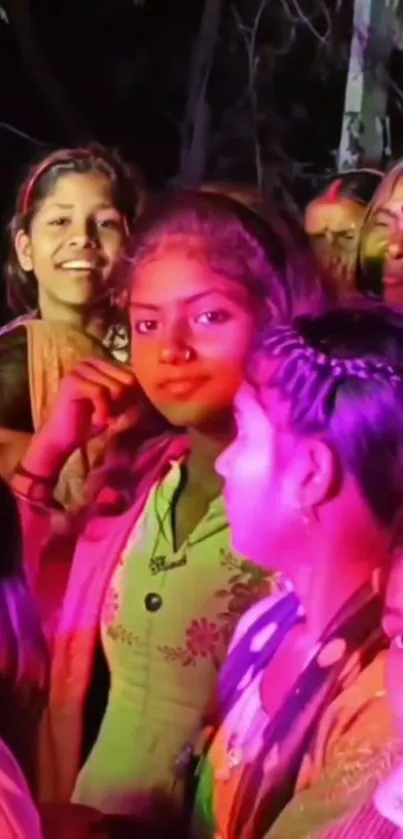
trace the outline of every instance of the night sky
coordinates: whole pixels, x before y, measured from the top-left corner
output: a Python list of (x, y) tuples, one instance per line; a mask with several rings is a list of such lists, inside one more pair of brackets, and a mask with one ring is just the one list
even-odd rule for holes
[(197, 0), (190, 2), (148, 0), (143, 9), (128, 0), (71, 0), (65, 4), (44, 0), (33, 0), (35, 35), (43, 57), (62, 90), (73, 117), (62, 124), (33, 80), (30, 66), (21, 54), (21, 49), (11, 26), (0, 25), (0, 62), (2, 81), (0, 88), (0, 119), (28, 133), (43, 143), (42, 147), (25, 141), (0, 129), (2, 172), (7, 181), (11, 170), (45, 150), (46, 146), (76, 144), (86, 139), (95, 139), (104, 143), (115, 145), (145, 168), (149, 180), (158, 185), (176, 169), (177, 130), (171, 119), (171, 112), (179, 120), (183, 106), (191, 38), (197, 30), (201, 5)]
[[(43, 0), (13, 0), (13, 9), (31, 6), (36, 45), (49, 73), (60, 87), (63, 97), (56, 96), (59, 109), (68, 111), (62, 120), (33, 78), (32, 67), (36, 64), (26, 32), (21, 46), (13, 30), (14, 20), (10, 14), (10, 25), (0, 24), (0, 121), (9, 123), (44, 143), (35, 145), (0, 129), (2, 188), (2, 206), (14, 184), (18, 169), (49, 146), (75, 144), (89, 138), (117, 146), (143, 168), (151, 186), (160, 186), (177, 171), (179, 129), (184, 107), (193, 37), (197, 32), (203, 6), (202, 0), (102, 0), (70, 0), (66, 3)], [(296, 40), (290, 60), (275, 61), (276, 73), (264, 96), (276, 113), (269, 127), (269, 135), (278, 135), (281, 146), (292, 145), (291, 153), (303, 159), (310, 154), (318, 161), (338, 139), (338, 113), (334, 115), (329, 137), (329, 120), (323, 120), (323, 108), (328, 100), (328, 84), (322, 87), (316, 70), (310, 71), (308, 58), (316, 47), (304, 33)], [(222, 58), (226, 36), (225, 30), (218, 48), (209, 93), (218, 117), (230, 101), (242, 98), (243, 70), (239, 56)], [(342, 107), (343, 79), (333, 75), (333, 113)], [(242, 154), (236, 155), (230, 173), (232, 177), (244, 179), (247, 174)], [(321, 113), (322, 128), (313, 130), (306, 113), (301, 116), (301, 106), (312, 114), (312, 108)], [(229, 20), (228, 1), (224, 6), (224, 19)], [(227, 142), (231, 145), (231, 129)]]
[[(9, 13), (10, 25), (0, 21), (0, 154), (1, 178), (0, 221), (3, 228), (11, 213), (16, 187), (28, 164), (56, 146), (79, 145), (93, 139), (116, 147), (142, 169), (150, 188), (158, 189), (178, 173), (181, 128), (189, 78), (193, 43), (199, 28), (204, 0), (70, 0), (64, 3), (53, 0), (11, 0), (0, 0)], [(332, 49), (324, 50), (305, 26), (296, 27), (288, 49), (276, 52), (279, 34), (288, 35), (288, 27), (279, 18), (279, 4), (260, 30), (271, 68), (260, 84), (261, 129), (267, 160), (274, 171), (298, 171), (301, 161), (317, 176), (334, 167), (334, 153), (339, 141), (348, 56), (352, 6), (350, 1), (342, 4), (342, 15), (333, 34)], [(250, 121), (245, 105), (246, 62), (242, 49), (233, 39), (234, 30), (229, 0), (224, 0), (222, 22), (207, 93), (215, 136), (207, 162), (206, 179), (255, 181), (253, 144), (248, 136)], [(311, 195), (315, 182), (310, 176), (294, 176), (292, 187), (300, 205)], [(248, 15), (254, 0), (236, 0), (237, 6)], [(4, 123), (31, 136), (30, 140), (6, 129)], [(28, 25), (23, 12), (32, 8), (32, 18)], [(320, 0), (305, 0), (311, 6)]]

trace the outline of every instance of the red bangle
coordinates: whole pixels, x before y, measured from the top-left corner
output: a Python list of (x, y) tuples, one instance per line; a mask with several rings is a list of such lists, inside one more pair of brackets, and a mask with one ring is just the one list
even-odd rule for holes
[(53, 495), (58, 479), (56, 478), (43, 477), (34, 474), (27, 470), (23, 466), (19, 466), (12, 477), (10, 483), (12, 489), (17, 496), (35, 504), (46, 505), (53, 505), (54, 501)]
[(33, 473), (28, 470), (20, 463), (15, 472), (15, 476), (20, 476), (29, 480), (35, 483), (42, 484), (49, 487), (54, 488), (58, 481), (58, 476), (43, 476)]

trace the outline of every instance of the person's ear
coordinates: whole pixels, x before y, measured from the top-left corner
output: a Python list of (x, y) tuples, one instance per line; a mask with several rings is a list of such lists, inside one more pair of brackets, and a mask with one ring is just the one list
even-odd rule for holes
[(31, 241), (29, 235), (22, 230), (19, 230), (16, 234), (14, 240), (14, 245), (20, 267), (26, 272), (30, 272), (33, 270)]
[(320, 440), (310, 439), (301, 442), (296, 453), (293, 469), (294, 503), (299, 508), (309, 510), (316, 508), (331, 498), (334, 494), (338, 484), (339, 470), (336, 455), (326, 443)]

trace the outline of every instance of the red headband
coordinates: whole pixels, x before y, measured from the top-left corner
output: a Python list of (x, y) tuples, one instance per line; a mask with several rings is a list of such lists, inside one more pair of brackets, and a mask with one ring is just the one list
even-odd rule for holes
[(330, 184), (327, 191), (325, 191), (324, 195), (328, 200), (332, 202), (337, 200), (340, 196), (341, 191), (343, 182), (341, 178), (337, 178), (334, 182)]
[[(23, 216), (29, 209), (31, 205), (32, 193), (40, 177), (57, 162), (61, 152), (56, 152), (55, 154), (45, 159), (34, 171), (27, 185), (21, 201), (21, 212)], [(78, 156), (86, 156), (90, 155), (90, 151), (85, 148), (80, 148), (73, 150)]]

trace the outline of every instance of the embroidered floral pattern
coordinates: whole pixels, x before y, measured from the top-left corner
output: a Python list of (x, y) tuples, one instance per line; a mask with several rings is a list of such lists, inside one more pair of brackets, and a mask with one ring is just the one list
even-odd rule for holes
[(220, 549), (219, 555), (220, 561), (221, 566), (228, 569), (230, 571), (238, 570), (240, 564), (238, 558), (233, 555), (231, 551), (225, 551), (224, 549)]
[(157, 649), (166, 661), (176, 661), (186, 667), (195, 665), (200, 658), (205, 659), (211, 658), (216, 664), (217, 656), (217, 649), (221, 639), (220, 630), (216, 623), (205, 618), (201, 618), (197, 620), (195, 618), (188, 627), (186, 631), (186, 643), (184, 647), (180, 646), (175, 647), (165, 646), (159, 646)]
[(279, 581), (274, 574), (269, 576), (258, 567), (245, 560), (239, 560), (229, 551), (220, 550), (220, 562), (223, 567), (236, 571), (228, 579), (228, 588), (217, 591), (215, 596), (227, 602), (225, 611), (221, 611), (218, 616), (221, 623), (221, 631), (224, 644), (228, 646), (240, 616), (259, 600), (275, 592), (279, 587)]
[(166, 661), (177, 662), (185, 667), (196, 665), (196, 658), (189, 649), (178, 646), (176, 647), (164, 646), (157, 646), (158, 651)]
[(193, 620), (186, 632), (186, 645), (195, 657), (200, 656), (204, 658), (215, 653), (220, 637), (219, 629), (215, 623), (204, 618), (198, 620)]
[[(185, 645), (176, 647), (166, 646), (157, 648), (166, 661), (176, 661), (184, 666), (194, 666), (201, 659), (212, 659), (214, 666), (218, 669), (221, 664), (239, 618), (250, 606), (258, 600), (274, 592), (279, 587), (274, 578), (266, 575), (263, 571), (247, 562), (236, 557), (232, 552), (221, 549), (220, 554), (220, 565), (230, 572), (227, 588), (218, 590), (214, 594), (218, 607), (218, 612), (213, 619), (204, 616), (198, 619), (193, 619), (185, 632)], [(225, 600), (225, 611), (222, 611), (222, 604)]]
[[(213, 595), (218, 608), (211, 615), (192, 619), (185, 629), (183, 645), (165, 645), (157, 646), (157, 651), (166, 662), (175, 662), (184, 667), (195, 666), (198, 662), (211, 660), (216, 670), (222, 663), (228, 646), (239, 618), (252, 604), (276, 590), (278, 586), (273, 577), (269, 577), (257, 567), (239, 558), (230, 551), (221, 549), (219, 556), (220, 566), (228, 571), (228, 582), (227, 587), (216, 591)], [(132, 646), (139, 643), (139, 638), (131, 631), (116, 622), (119, 611), (119, 590), (111, 584), (107, 592), (103, 609), (102, 618), (107, 627), (107, 634), (115, 641)]]
[(116, 588), (111, 585), (108, 589), (105, 599), (102, 612), (102, 619), (105, 624), (109, 625), (114, 623), (119, 609), (119, 594)]
[(106, 633), (114, 640), (128, 645), (133, 646), (139, 643), (139, 638), (132, 631), (128, 630), (120, 624), (115, 624), (107, 627)]

